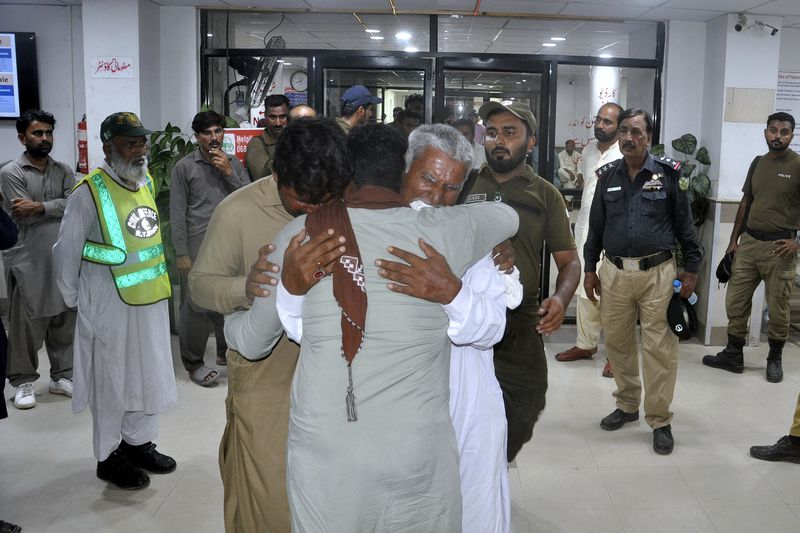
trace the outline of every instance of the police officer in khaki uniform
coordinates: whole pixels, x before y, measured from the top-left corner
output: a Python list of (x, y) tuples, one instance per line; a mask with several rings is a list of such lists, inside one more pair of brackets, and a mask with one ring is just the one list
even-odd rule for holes
[[(576, 289), (580, 276), (580, 263), (570, 229), (565, 203), (558, 189), (535, 173), (532, 167), (526, 164), (526, 158), (535, 145), (536, 120), (528, 105), (520, 103), (503, 104), (488, 101), (478, 111), (486, 126), (485, 151), (487, 162), (476, 174), (471, 175), (465, 187), (465, 203), (484, 201), (502, 201), (514, 208), (520, 216), (520, 232), (511, 239), (516, 252), (516, 263), (523, 286), (523, 301), (517, 309), (507, 312), (507, 323), (504, 337), (494, 348), (495, 373), (502, 390), (508, 426), (508, 443), (507, 458), (510, 462), (532, 435), (534, 425), (544, 407), (547, 384), (547, 367), (542, 336), (557, 330), (563, 322), (564, 312)], [(554, 295), (539, 303), (539, 294), (542, 248), (546, 240), (559, 271)]]
[[(623, 158), (597, 169), (598, 183), (591, 210), (587, 240), (584, 249), (585, 291), (591, 300), (601, 293), (600, 312), (608, 357), (614, 369), (616, 410), (601, 421), (601, 427), (609, 431), (621, 428), (625, 423), (638, 420), (642, 385), (639, 376), (638, 352), (635, 336), (637, 309), (641, 326), (645, 419), (654, 432), (653, 449), (660, 454), (670, 454), (674, 446), (670, 423), (673, 416), (669, 409), (673, 396), (677, 371), (678, 339), (671, 331), (667, 322), (667, 308), (673, 292), (672, 282), (676, 277), (676, 265), (672, 255), (672, 247), (676, 240), (681, 244), (686, 260), (685, 271), (677, 275), (682, 282), (681, 296), (688, 297), (693, 292), (702, 255), (696, 236), (687, 195), (688, 181), (679, 177), (680, 163), (664, 157), (654, 158), (648, 151), (652, 136), (652, 118), (645, 110), (629, 109), (620, 116), (619, 143)], [(599, 279), (595, 269), (602, 249), (606, 255), (599, 269)]]
[(789, 299), (793, 290), (800, 244), (795, 240), (800, 224), (800, 155), (789, 148), (795, 126), (795, 119), (789, 113), (779, 112), (769, 116), (764, 133), (769, 152), (754, 159), (743, 187), (743, 197), (740, 203), (727, 252), (736, 252), (726, 298), (728, 344), (720, 353), (702, 358), (705, 365), (738, 373), (743, 373), (743, 347), (746, 341), (753, 293), (763, 279), (765, 283), (766, 301), (770, 317), (768, 328), (769, 353), (767, 358), (766, 379), (774, 384), (783, 380), (782, 350), (788, 336), (790, 321)]

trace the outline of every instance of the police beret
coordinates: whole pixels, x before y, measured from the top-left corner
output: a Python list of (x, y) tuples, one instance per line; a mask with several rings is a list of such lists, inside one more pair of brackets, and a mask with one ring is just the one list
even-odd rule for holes
[(667, 310), (667, 320), (671, 330), (680, 340), (687, 340), (695, 336), (698, 328), (697, 323), (697, 315), (693, 306), (687, 299), (681, 298), (678, 293), (674, 293), (669, 303)]
[(724, 284), (728, 282), (731, 276), (732, 270), (732, 264), (735, 257), (735, 252), (731, 251), (726, 253), (721, 260), (716, 270), (716, 276), (719, 282)]

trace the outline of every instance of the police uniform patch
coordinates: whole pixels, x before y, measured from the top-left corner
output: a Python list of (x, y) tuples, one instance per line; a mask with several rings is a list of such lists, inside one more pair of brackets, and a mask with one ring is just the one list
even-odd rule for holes
[(145, 206), (138, 206), (128, 216), (125, 224), (128, 231), (135, 237), (144, 239), (152, 237), (158, 230), (158, 216), (156, 211), (149, 207)]
[(487, 195), (486, 193), (475, 193), (469, 195), (465, 198), (464, 203), (467, 204), (473, 203), (482, 202), (486, 201)]
[(684, 191), (688, 190), (689, 186), (689, 180), (685, 177), (681, 177), (678, 182), (679, 190)]
[(602, 178), (610, 173), (615, 167), (617, 162), (615, 161), (606, 164), (596, 170), (596, 174), (599, 179), (603, 179)]
[(676, 171), (680, 169), (682, 164), (681, 162), (673, 159), (666, 156), (658, 156), (653, 159), (659, 163), (663, 164), (671, 168)]
[(657, 173), (652, 175), (651, 179), (644, 184), (642, 188), (643, 191), (657, 191), (663, 189), (663, 184), (662, 179), (664, 175)]

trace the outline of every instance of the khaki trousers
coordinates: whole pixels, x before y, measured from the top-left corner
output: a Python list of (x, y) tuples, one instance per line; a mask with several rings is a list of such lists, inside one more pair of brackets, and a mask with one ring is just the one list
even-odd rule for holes
[(726, 297), (726, 309), (728, 320), (727, 334), (741, 338), (747, 337), (753, 294), (763, 279), (765, 283), (765, 297), (770, 316), (767, 333), (770, 339), (785, 341), (788, 337), (790, 312), (789, 300), (793, 290), (796, 271), (797, 257), (782, 258), (771, 252), (775, 246), (769, 241), (760, 241), (745, 233), (741, 237), (741, 243), (736, 253)]
[(637, 412), (641, 401), (642, 384), (639, 375), (638, 350), (636, 340), (636, 323), (637, 309), (641, 326), (642, 348), (642, 369), (645, 391), (644, 408), (646, 421), (651, 428), (656, 429), (670, 424), (673, 415), (669, 409), (673, 396), (677, 372), (678, 350), (678, 339), (670, 330), (667, 321), (667, 308), (673, 292), (672, 283), (676, 277), (676, 267), (673, 259), (646, 271), (629, 271), (621, 270), (604, 258), (599, 270), (602, 294), (600, 302), (600, 311), (608, 358), (613, 368), (617, 389), (614, 394), (617, 408), (627, 413)]
[(600, 304), (593, 302), (587, 298), (578, 296), (576, 310), (577, 338), (576, 347), (586, 350), (591, 350), (598, 347), (602, 327), (600, 313)]
[(800, 437), (800, 395), (798, 395), (798, 399), (795, 412), (794, 417), (793, 423), (791, 428), (789, 434), (796, 437)]
[(291, 524), (286, 487), (286, 467), (290, 390), (300, 348), (284, 336), (268, 358), (257, 361), (250, 361), (231, 349), (227, 351), (228, 393), (226, 400), (226, 425), (220, 446), (219, 461), (224, 490), (224, 520), (226, 533), (290, 533)]

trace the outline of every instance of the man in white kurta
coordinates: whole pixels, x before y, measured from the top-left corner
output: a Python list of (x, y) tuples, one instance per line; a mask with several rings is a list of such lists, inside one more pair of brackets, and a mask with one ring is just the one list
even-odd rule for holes
[[(595, 119), (595, 139), (584, 148), (582, 154), (584, 184), (580, 210), (575, 225), (575, 239), (580, 262), (584, 265), (583, 248), (587, 238), (591, 206), (597, 184), (596, 170), (605, 164), (623, 158), (618, 145), (618, 133), (619, 117), (623, 109), (616, 104), (610, 103), (601, 106)], [(577, 299), (577, 339), (574, 347), (557, 355), (555, 359), (565, 362), (591, 358), (596, 353), (599, 342), (601, 330), (599, 302), (590, 301), (583, 288), (583, 272), (581, 272), (581, 279), (576, 293)], [(604, 376), (609, 372), (610, 367), (604, 370)]]
[[(68, 307), (77, 309), (74, 349), (75, 353), (73, 411), (77, 413), (89, 405), (93, 416), (93, 450), (98, 462), (98, 476), (124, 489), (137, 489), (146, 487), (150, 480), (141, 468), (157, 473), (166, 473), (175, 469), (175, 461), (156, 451), (152, 442), (157, 436), (157, 414), (176, 403), (177, 397), (171, 351), (167, 299), (148, 305), (129, 305), (122, 300), (109, 265), (83, 260), (84, 247), (87, 242), (104, 243), (98, 210), (89, 187), (84, 183), (74, 190), (68, 201), (57, 241), (53, 249), (58, 286)], [(99, 169), (125, 190), (134, 191), (146, 186), (146, 131), (134, 114), (113, 114), (104, 121), (101, 132), (106, 160)]]
[(565, 143), (565, 149), (558, 153), (559, 167), (557, 173), (563, 188), (579, 188), (585, 175), (582, 168), (582, 154), (575, 149), (575, 141), (569, 138)]
[[(347, 385), (346, 365), (337, 352), (341, 337), (338, 308), (330, 296), (331, 278), (324, 278), (307, 293), (303, 313), (304, 342), (292, 392), (289, 443), (288, 484), (294, 531), (461, 531), (461, 500), (455, 438), (448, 410), (449, 342), (446, 337), (447, 321), (441, 306), (392, 292), (380, 278), (373, 262), (385, 253), (386, 242), (414, 251), (419, 236), (439, 250), (458, 275), (496, 243), (511, 235), (516, 222), (512, 213), (493, 204), (470, 208), (428, 209), (416, 212), (404, 207), (380, 210), (348, 209), (364, 264), (364, 276), (369, 302), (363, 346), (353, 364), (353, 381), (359, 420), (347, 423), (343, 393)], [(270, 298), (257, 299), (250, 311), (226, 319), (226, 337), (243, 352), (268, 350), (271, 339), (263, 332), (276, 308)], [(302, 217), (289, 224), (276, 240), (277, 263), (283, 263), (282, 253), (289, 241), (304, 226)]]

